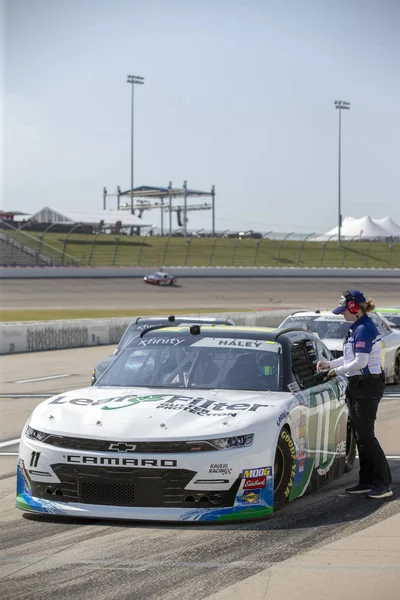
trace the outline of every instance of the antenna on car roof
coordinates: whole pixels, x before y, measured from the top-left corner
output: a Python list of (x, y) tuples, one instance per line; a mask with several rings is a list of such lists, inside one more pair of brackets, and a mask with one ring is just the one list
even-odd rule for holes
[(170, 315), (168, 318), (169, 323), (170, 322), (174, 322), (175, 321), (175, 317), (174, 315)]
[(199, 335), (201, 334), (201, 330), (200, 325), (195, 325), (197, 324), (190, 326), (190, 334), (193, 335)]

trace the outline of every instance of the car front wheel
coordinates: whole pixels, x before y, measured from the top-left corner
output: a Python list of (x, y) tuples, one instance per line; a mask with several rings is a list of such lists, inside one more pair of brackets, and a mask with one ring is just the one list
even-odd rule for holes
[(400, 351), (399, 349), (396, 353), (394, 363), (394, 379), (393, 383), (396, 384), (400, 384)]
[(283, 428), (280, 432), (275, 456), (274, 469), (274, 510), (277, 511), (287, 502), (291, 491), (296, 470), (296, 451), (294, 443), (287, 429)]

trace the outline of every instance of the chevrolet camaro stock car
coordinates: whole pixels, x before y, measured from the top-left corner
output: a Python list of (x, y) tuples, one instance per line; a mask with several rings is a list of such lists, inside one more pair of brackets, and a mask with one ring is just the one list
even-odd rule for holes
[(317, 361), (330, 359), (331, 353), (316, 336), (301, 330), (272, 330), (264, 328), (192, 326), (146, 329), (129, 342), (94, 386), (57, 395), (41, 403), (33, 412), (22, 433), (17, 471), (17, 507), (22, 510), (76, 517), (171, 521), (225, 521), (264, 517), (299, 497), (326, 484), (352, 467), (355, 459), (355, 439), (349, 423), (345, 396), (346, 382), (342, 376), (329, 381), (316, 370)]
[(381, 315), (387, 319), (391, 327), (394, 329), (400, 330), (400, 308), (398, 307), (396, 308), (377, 308), (376, 311)]
[(173, 285), (177, 283), (177, 278), (170, 274), (164, 271), (158, 271), (154, 273), (149, 275), (148, 275), (143, 278), (145, 283), (153, 285), (165, 286), (169, 286)]
[[(297, 311), (288, 317), (280, 324), (280, 328), (295, 327), (303, 328), (317, 335), (326, 345), (332, 353), (335, 358), (342, 356), (343, 352), (343, 341), (347, 334), (351, 323), (345, 321), (343, 315), (335, 315), (330, 312), (317, 310), (315, 311)], [(386, 382), (400, 384), (400, 330), (394, 329), (382, 313), (373, 312), (368, 314), (374, 322), (381, 336), (382, 341), (383, 359), (383, 367), (385, 374)]]
[(185, 324), (206, 324), (215, 325), (219, 324), (224, 325), (234, 325), (233, 321), (227, 318), (211, 317), (200, 317), (187, 315), (183, 316), (176, 316), (172, 315), (167, 317), (137, 317), (135, 321), (128, 326), (118, 344), (112, 355), (99, 362), (95, 367), (92, 374), (91, 383), (93, 385), (127, 343), (135, 336), (140, 334), (144, 330), (156, 326), (173, 326)]

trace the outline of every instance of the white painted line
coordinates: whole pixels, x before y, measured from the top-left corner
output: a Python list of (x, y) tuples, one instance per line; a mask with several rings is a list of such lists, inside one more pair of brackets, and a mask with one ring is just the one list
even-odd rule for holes
[(0, 452), (0, 456), (18, 456), (18, 453), (16, 452)]
[(0, 448), (3, 447), (11, 446), (16, 444), (20, 442), (20, 438), (15, 439), (2, 442), (0, 442)]
[(32, 382), (47, 380), (50, 380), (59, 378), (63, 378), (71, 376), (71, 374), (59, 374), (61, 375), (46, 376), (37, 378), (21, 380), (15, 381), (14, 383), (18, 384)]

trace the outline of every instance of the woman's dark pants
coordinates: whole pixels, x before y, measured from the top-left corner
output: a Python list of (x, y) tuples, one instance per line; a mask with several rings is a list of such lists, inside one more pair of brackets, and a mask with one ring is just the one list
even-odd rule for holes
[(349, 377), (349, 382), (347, 390), (347, 402), (350, 416), (355, 432), (358, 448), (360, 469), (359, 474), (359, 483), (374, 486), (382, 484), (386, 486), (390, 485), (392, 481), (390, 469), (385, 455), (375, 435), (374, 427), (379, 403), (383, 395), (385, 385), (383, 379), (378, 376), (365, 375), (358, 377)]

